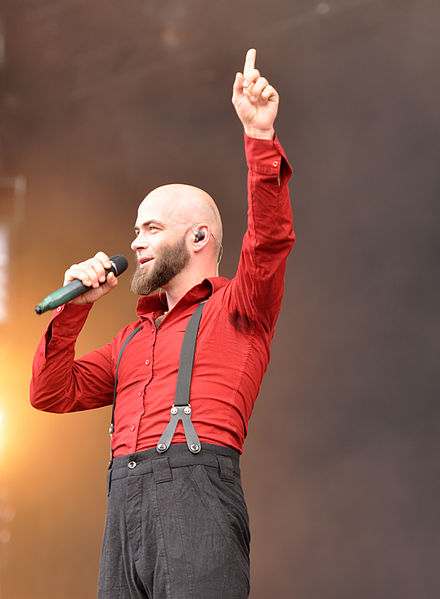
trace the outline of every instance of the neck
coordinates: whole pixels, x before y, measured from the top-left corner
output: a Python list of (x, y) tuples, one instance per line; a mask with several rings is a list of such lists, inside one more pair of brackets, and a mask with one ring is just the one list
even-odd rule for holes
[(217, 276), (216, 268), (210, 268), (212, 269), (207, 269), (203, 272), (194, 271), (190, 273), (182, 273), (178, 275), (163, 288), (166, 294), (167, 299), (168, 311), (171, 311), (174, 307), (186, 293), (196, 285), (202, 282), (204, 279)]

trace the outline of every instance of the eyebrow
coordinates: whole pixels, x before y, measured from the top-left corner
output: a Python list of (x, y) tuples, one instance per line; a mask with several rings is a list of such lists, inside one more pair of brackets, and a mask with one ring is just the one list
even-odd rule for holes
[(140, 226), (135, 225), (134, 230), (136, 232), (137, 232), (142, 228), (147, 228), (151, 225), (153, 224), (156, 225), (163, 227), (164, 225), (162, 222), (154, 219), (152, 219), (142, 223)]

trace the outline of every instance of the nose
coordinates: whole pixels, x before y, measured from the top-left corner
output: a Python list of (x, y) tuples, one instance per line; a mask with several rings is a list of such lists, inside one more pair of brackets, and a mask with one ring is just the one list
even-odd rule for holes
[(148, 244), (146, 240), (142, 234), (142, 232), (140, 232), (135, 238), (131, 244), (131, 249), (134, 251), (145, 248)]

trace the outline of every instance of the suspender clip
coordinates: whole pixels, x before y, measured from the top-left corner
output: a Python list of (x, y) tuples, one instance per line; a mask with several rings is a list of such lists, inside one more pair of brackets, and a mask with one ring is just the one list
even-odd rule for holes
[(171, 415), (170, 420), (156, 447), (158, 453), (162, 453), (166, 452), (170, 445), (179, 421), (182, 421), (183, 426), (188, 448), (193, 453), (199, 453), (201, 449), (201, 445), (193, 424), (191, 420), (191, 409), (190, 405), (180, 406), (173, 405), (170, 411)]

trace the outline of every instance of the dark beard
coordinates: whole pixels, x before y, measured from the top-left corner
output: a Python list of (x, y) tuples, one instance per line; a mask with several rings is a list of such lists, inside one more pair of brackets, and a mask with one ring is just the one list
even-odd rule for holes
[(141, 269), (139, 264), (133, 276), (131, 286), (131, 290), (138, 295), (147, 295), (164, 286), (183, 270), (191, 257), (186, 247), (185, 236), (174, 244), (163, 245), (156, 254), (153, 267), (149, 272), (145, 272)]

